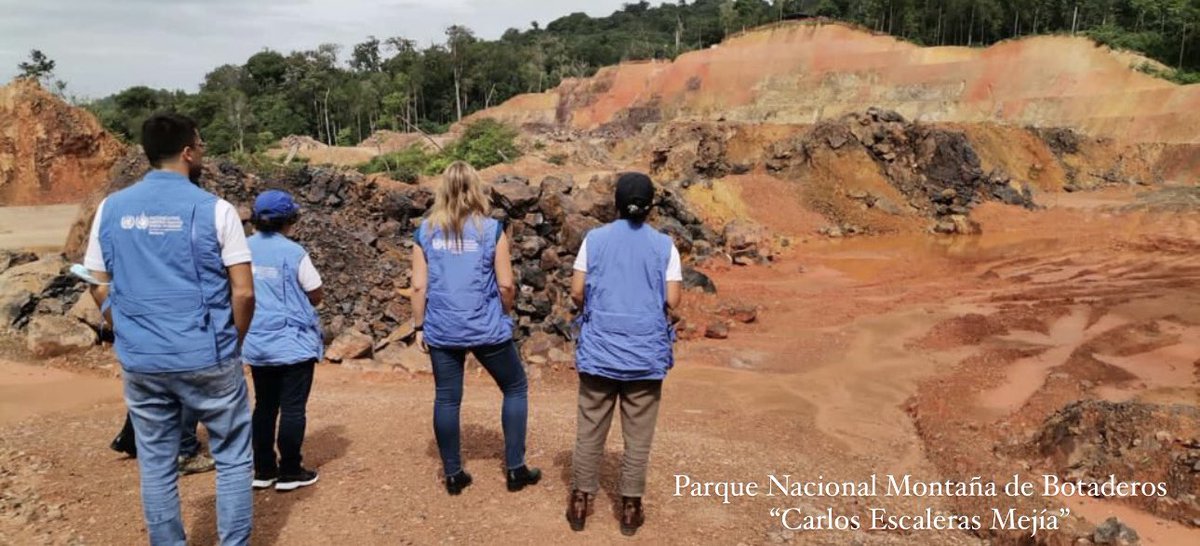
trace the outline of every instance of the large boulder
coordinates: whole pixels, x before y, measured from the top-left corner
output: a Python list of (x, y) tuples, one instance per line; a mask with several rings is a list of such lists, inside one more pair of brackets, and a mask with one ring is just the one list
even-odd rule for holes
[(85, 293), (80, 295), (74, 306), (67, 312), (69, 316), (85, 324), (98, 331), (104, 326), (104, 319), (98, 307), (93, 299), (90, 295)]
[(1095, 529), (1092, 538), (1093, 543), (1099, 545), (1128, 546), (1133, 546), (1140, 543), (1140, 538), (1137, 532), (1123, 523), (1117, 517), (1109, 517), (1106, 521)]
[(87, 325), (69, 317), (49, 315), (37, 315), (30, 322), (26, 336), (28, 349), (36, 356), (44, 358), (58, 356), (86, 350), (96, 344), (97, 338), (96, 332)]
[(699, 289), (708, 294), (715, 294), (717, 291), (717, 287), (709, 277), (703, 273), (691, 267), (683, 267), (683, 283), (685, 289)]
[(0, 329), (10, 328), (30, 310), (37, 297), (52, 286), (55, 280), (60, 277), (67, 263), (61, 256), (47, 256), (37, 261), (13, 267), (0, 274)]
[(362, 357), (371, 353), (374, 346), (373, 339), (368, 335), (353, 329), (348, 329), (336, 338), (326, 351), (325, 355), (327, 360), (337, 363)]
[(13, 267), (37, 261), (37, 257), (34, 253), (25, 251), (5, 250), (0, 249), (0, 273), (1, 273)]
[(951, 215), (946, 219), (939, 222), (935, 225), (933, 229), (935, 233), (945, 234), (968, 235), (978, 235), (983, 232), (980, 224), (974, 220), (964, 215)]
[(432, 374), (432, 367), (429, 355), (422, 352), (416, 345), (408, 346), (401, 344), (393, 344), (376, 354), (376, 360), (393, 368), (402, 369), (411, 374)]
[(559, 234), (561, 246), (566, 252), (573, 253), (577, 253), (583, 242), (587, 234), (590, 230), (600, 226), (600, 222), (593, 218), (577, 214), (569, 216), (563, 224), (560, 234)]
[(584, 191), (577, 191), (572, 193), (572, 202), (580, 213), (595, 219), (602, 223), (607, 223), (616, 219), (615, 201), (612, 193), (603, 193), (593, 186)]
[(560, 224), (564, 222), (569, 214), (577, 210), (578, 207), (570, 196), (564, 193), (554, 192), (550, 192), (543, 190), (542, 196), (539, 206), (545, 220), (553, 224)]
[(507, 177), (491, 186), (493, 205), (501, 208), (508, 212), (510, 217), (520, 217), (539, 201), (540, 195), (540, 190), (531, 186), (526, 180), (511, 177)]
[(727, 224), (724, 229), (724, 236), (728, 253), (733, 257), (735, 263), (741, 264), (747, 262), (753, 262), (770, 256), (770, 237), (766, 229), (750, 220), (736, 219)]

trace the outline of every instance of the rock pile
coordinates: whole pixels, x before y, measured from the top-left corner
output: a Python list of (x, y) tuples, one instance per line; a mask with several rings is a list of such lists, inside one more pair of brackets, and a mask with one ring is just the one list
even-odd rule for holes
[[(321, 311), (331, 359), (349, 361), (369, 357), (395, 343), (409, 338), (412, 235), (435, 199), (429, 188), (344, 171), (304, 166), (262, 178), (226, 161), (207, 164), (202, 186), (236, 205), (246, 221), (256, 194), (267, 189), (284, 189), (293, 193), (304, 210), (293, 237), (306, 247), (325, 282), (325, 301)], [(512, 236), (514, 271), (519, 290), (516, 307), (517, 338), (530, 344), (544, 360), (568, 354), (573, 308), (569, 295), (573, 261), (587, 231), (616, 218), (612, 199), (615, 174), (577, 183), (569, 178), (549, 176), (538, 182), (506, 175), (490, 183), (491, 215), (506, 222)], [(724, 238), (704, 225), (681, 198), (678, 187), (663, 187), (651, 223), (672, 237), (688, 261), (705, 258), (723, 248)], [(33, 314), (77, 314), (80, 321), (95, 315), (77, 304), (84, 287), (69, 277), (54, 277), (29, 288), (24, 299), (13, 297), (11, 322), (22, 328)], [(133, 153), (114, 168), (112, 182), (84, 206), (71, 234), (64, 254), (76, 262), (83, 254), (92, 215), (101, 197), (137, 181), (149, 167), (141, 157)], [(688, 267), (685, 284), (711, 292), (716, 289), (704, 275)], [(61, 272), (62, 260), (38, 266)], [(34, 299), (42, 303), (29, 307)]]
[[(878, 166), (883, 177), (906, 199), (909, 207), (936, 221), (935, 231), (947, 233), (969, 233), (977, 230), (967, 218), (972, 208), (985, 201), (992, 200), (1028, 208), (1035, 207), (1028, 185), (1014, 180), (1000, 169), (985, 173), (977, 155), (964, 134), (906, 120), (896, 112), (870, 108), (866, 112), (850, 114), (836, 121), (821, 122), (805, 135), (775, 143), (766, 162), (767, 171), (779, 173), (794, 169), (822, 150), (836, 151), (854, 147), (865, 150)], [(891, 214), (898, 214), (903, 211), (896, 203), (880, 202), (879, 197), (863, 194), (851, 197)]]
[(1104, 483), (1113, 474), (1122, 482), (1166, 483), (1167, 497), (1130, 496), (1125, 500), (1153, 513), (1188, 524), (1200, 518), (1200, 431), (1200, 409), (1182, 405), (1167, 406), (1134, 402), (1117, 403), (1085, 399), (1067, 406), (1050, 417), (1031, 442), (1032, 457), (1041, 458), (1043, 466), (1064, 480)]
[(82, 297), (83, 284), (66, 273), (67, 263), (60, 255), (49, 255), (33, 261), (28, 253), (14, 253), (0, 250), (0, 332), (21, 332), (24, 336), (24, 342), (29, 351), (38, 357), (52, 357), (89, 348), (98, 343), (100, 325), (98, 320), (87, 321), (100, 316), (98, 310), (91, 316), (80, 310)]

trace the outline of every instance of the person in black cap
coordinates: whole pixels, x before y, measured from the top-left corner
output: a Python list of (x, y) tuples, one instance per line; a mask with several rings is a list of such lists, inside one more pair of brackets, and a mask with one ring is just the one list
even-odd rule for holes
[(315, 308), (322, 300), (322, 281), (308, 254), (302, 246), (288, 238), (298, 219), (300, 210), (289, 193), (279, 190), (269, 190), (260, 194), (254, 204), (252, 220), (257, 232), (246, 241), (251, 249), (256, 300), (255, 318), (243, 345), (243, 359), (250, 367), (254, 382), (255, 402), (252, 418), (255, 470), (252, 485), (256, 490), (274, 486), (277, 491), (289, 491), (317, 483), (318, 473), (303, 467), (301, 451), (306, 425), (306, 408), (313, 381), (315, 364), (322, 358), (324, 348), (320, 320)]
[(574, 264), (572, 298), (581, 311), (578, 320), (580, 331), (576, 349), (576, 366), (580, 377), (576, 443), (572, 463), (572, 492), (566, 515), (573, 530), (583, 530), (591, 499), (597, 494), (600, 463), (614, 410), (619, 401), (625, 447), (619, 488), (621, 497), (620, 531), (632, 536), (644, 522), (642, 502), (646, 479), (646, 470), (660, 402), (663, 380), (672, 366), (674, 334), (668, 318), (668, 310), (680, 304), (682, 288), (681, 257), (670, 237), (644, 224), (653, 207), (655, 190), (650, 178), (640, 173), (625, 173), (617, 180), (615, 202), (620, 219), (588, 233)]

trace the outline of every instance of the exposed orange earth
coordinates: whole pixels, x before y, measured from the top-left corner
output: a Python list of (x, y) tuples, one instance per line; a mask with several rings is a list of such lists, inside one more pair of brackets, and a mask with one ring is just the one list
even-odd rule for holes
[[(786, 24), (755, 30), (670, 62), (628, 64), (478, 113), (520, 124), (525, 157), (484, 171), (485, 176), (559, 177), (580, 187), (620, 169), (640, 168), (675, 186), (714, 231), (737, 219), (766, 229), (774, 259), (744, 267), (720, 256), (697, 265), (718, 285), (717, 295), (688, 291), (682, 313), (686, 324), (728, 323), (729, 339), (693, 337), (677, 345), (677, 365), (667, 380), (646, 498), (648, 523), (631, 542), (721, 544), (1087, 544), (1110, 515), (1136, 530), (1144, 545), (1200, 544), (1200, 188), (1196, 188), (1200, 87), (1161, 82), (1130, 67), (1143, 61), (1073, 37), (1028, 38), (981, 49), (920, 47), (838, 25)], [(431, 424), (433, 380), (426, 374), (368, 372), (322, 363), (310, 403), (306, 459), (323, 473), (319, 485), (290, 495), (255, 494), (256, 544), (421, 544), (450, 542), (611, 543), (620, 540), (612, 508), (620, 440), (612, 437), (596, 513), (583, 534), (572, 533), (563, 521), (575, 420), (576, 386), (572, 369), (532, 365), (529, 461), (547, 471), (542, 485), (511, 495), (501, 487), (502, 440), (496, 418), (499, 395), (485, 373), (471, 369), (463, 411), (465, 460), (477, 483), (460, 497), (444, 496)], [(110, 347), (41, 362), (1, 335), (0, 390), (17, 402), (0, 408), (0, 543), (125, 544), (144, 541), (135, 465), (105, 449), (125, 414)], [(1025, 479), (1163, 481), (1165, 497), (1096, 498), (1057, 494), (1022, 497), (757, 497), (731, 500), (676, 494), (677, 474), (705, 481), (757, 481), (786, 474), (805, 480), (846, 481), (893, 474), (928, 482)], [(1028, 187), (1036, 206), (1027, 209), (985, 198), (968, 212), (983, 234), (942, 236), (929, 233), (933, 221), (907, 183), (924, 176), (853, 134), (876, 126), (948, 138), (909, 141), (955, 148), (952, 161), (975, 158), (982, 173), (1010, 176), (983, 185)], [(940, 513), (979, 515), (990, 525), (992, 508), (1025, 514), (1071, 510), (1052, 530), (937, 530), (784, 530), (772, 507), (868, 517), (873, 507), (897, 515)], [(190, 538), (202, 544), (215, 543), (212, 475), (185, 477), (181, 486)], [(861, 226), (870, 236), (836, 238), (818, 233), (837, 223)], [(871, 125), (870, 107), (899, 112), (909, 121)], [(734, 306), (758, 311), (750, 323), (729, 318)]]
[(43, 89), (34, 81), (18, 80), (0, 88), (0, 206), (65, 204), (79, 202), (106, 182), (109, 170), (126, 147), (106, 132), (94, 116), (84, 110), (72, 107)]
[[(1195, 214), (1112, 211), (1097, 203), (1129, 203), (1131, 192), (1110, 190), (1098, 194), (1070, 194), (1049, 210), (1012, 213), (1009, 207), (988, 205), (977, 214), (986, 229), (983, 237), (938, 239), (907, 235), (797, 244), (772, 266), (742, 268), (713, 264), (706, 269), (720, 287), (720, 296), (688, 295), (688, 313), (738, 302), (759, 308), (756, 323), (734, 324), (730, 339), (684, 342), (667, 387), (647, 499), (651, 521), (635, 542), (755, 543), (781, 540), (797, 543), (936, 544), (1020, 543), (1021, 532), (929, 532), (801, 531), (785, 535), (767, 512), (776, 505), (863, 515), (870, 506), (908, 515), (932, 510), (987, 515), (989, 508), (975, 499), (843, 498), (717, 500), (673, 495), (676, 473), (708, 480), (765, 480), (767, 474), (861, 480), (872, 474), (908, 474), (923, 480), (1005, 479), (1014, 472), (1034, 478), (1056, 470), (1028, 446), (1047, 418), (1075, 399), (1134, 401), (1152, 404), (1197, 404), (1195, 359), (1200, 341), (1200, 259), (1200, 222)], [(257, 543), (424, 543), (463, 540), (606, 542), (618, 538), (606, 504), (600, 501), (592, 530), (577, 536), (561, 521), (574, 419), (571, 373), (540, 372), (532, 391), (530, 459), (549, 471), (546, 484), (515, 496), (502, 491), (498, 466), (503, 450), (494, 416), (498, 395), (478, 369), (471, 374), (464, 413), (466, 459), (480, 483), (472, 492), (452, 501), (440, 492), (429, 420), (433, 389), (431, 377), (357, 372), (323, 364), (310, 410), (308, 457), (324, 473), (321, 485), (293, 496), (256, 495)], [(0, 464), (6, 489), (26, 496), (36, 515), (26, 524), (0, 517), (0, 536), (21, 544), (44, 536), (59, 544), (74, 536), (90, 544), (121, 544), (143, 540), (134, 466), (104, 448), (124, 415), (110, 351), (100, 347), (82, 358), (49, 362), (71, 374), (6, 363), (0, 390), (66, 381), (0, 416)], [(1113, 513), (1138, 531), (1144, 544), (1189, 544), (1200, 536), (1189, 522), (1197, 507), (1184, 500), (1175, 511), (1136, 500), (1034, 498), (1008, 503), (1024, 511), (1065, 506), (1073, 510), (1058, 531), (1041, 531), (1034, 543), (1069, 544)], [(192, 537), (203, 543), (213, 540), (212, 477), (187, 477), (181, 485)], [(1178, 453), (1194, 432), (1166, 423), (1138, 423), (1135, 432), (1148, 446), (1160, 433), (1177, 439), (1163, 454)], [(1120, 474), (1125, 481), (1153, 476), (1171, 462), (1168, 455)], [(108, 393), (81, 407), (76, 392)], [(615, 450), (605, 467), (616, 472)]]

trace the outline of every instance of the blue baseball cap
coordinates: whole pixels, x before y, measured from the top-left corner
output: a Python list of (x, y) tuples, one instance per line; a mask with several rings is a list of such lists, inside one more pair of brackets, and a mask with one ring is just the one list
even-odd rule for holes
[(288, 192), (280, 190), (269, 190), (259, 194), (255, 201), (253, 213), (256, 217), (268, 220), (280, 219), (295, 216), (300, 210), (293, 198)]

